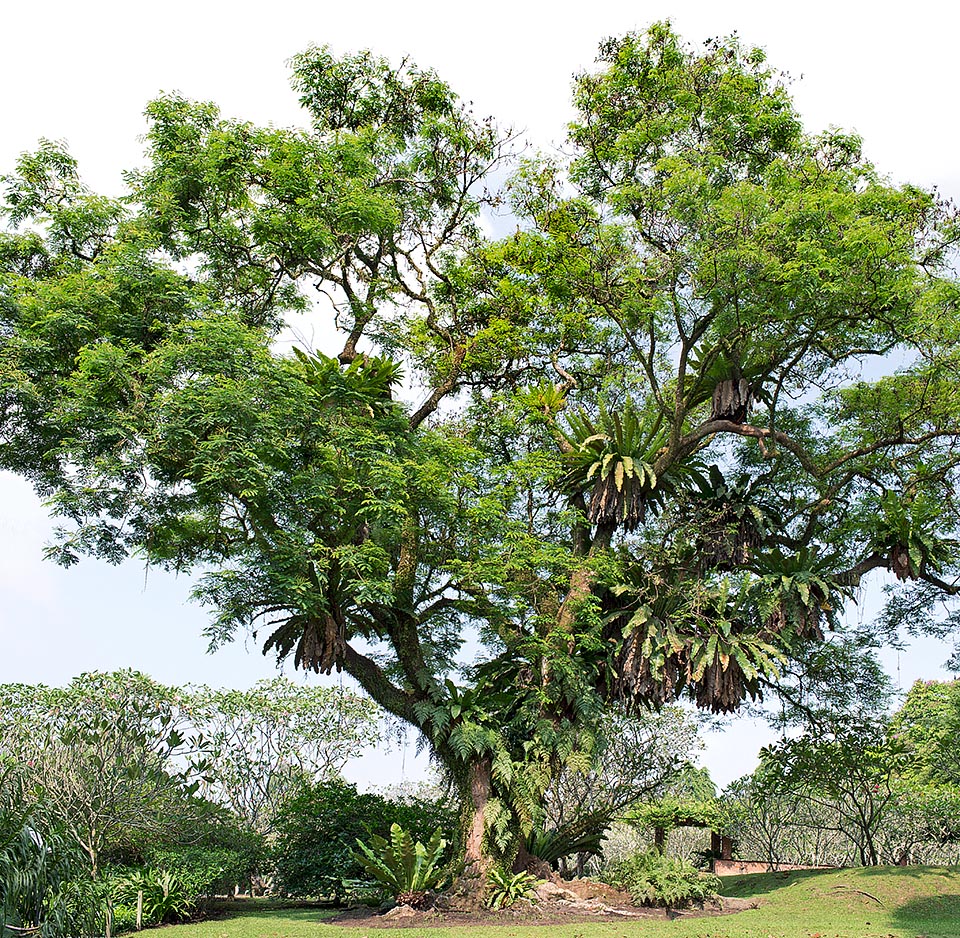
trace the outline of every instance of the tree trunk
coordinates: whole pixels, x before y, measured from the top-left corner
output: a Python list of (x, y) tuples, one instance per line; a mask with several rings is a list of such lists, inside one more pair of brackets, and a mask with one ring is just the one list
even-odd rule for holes
[(462, 789), (463, 806), (461, 820), (462, 854), (462, 870), (455, 880), (447, 896), (449, 907), (460, 909), (475, 909), (482, 904), (488, 874), (493, 864), (493, 858), (485, 848), (485, 809), (492, 796), (492, 774), (491, 759), (485, 758), (468, 766)]

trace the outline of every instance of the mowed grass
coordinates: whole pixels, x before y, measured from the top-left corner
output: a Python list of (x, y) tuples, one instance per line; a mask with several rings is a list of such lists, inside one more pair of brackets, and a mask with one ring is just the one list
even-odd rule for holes
[(887, 868), (759, 874), (725, 879), (724, 895), (760, 899), (760, 908), (720, 916), (657, 921), (648, 920), (557, 925), (532, 925), (510, 922), (498, 925), (435, 928), (371, 929), (325, 924), (332, 912), (316, 909), (252, 909), (234, 916), (164, 930), (165, 938), (895, 938), (960, 938), (960, 869), (920, 867)]

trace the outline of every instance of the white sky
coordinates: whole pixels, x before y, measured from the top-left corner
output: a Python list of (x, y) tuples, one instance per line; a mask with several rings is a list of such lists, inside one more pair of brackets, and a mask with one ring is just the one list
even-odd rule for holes
[[(288, 88), (285, 60), (311, 43), (329, 43), (337, 53), (367, 48), (395, 59), (408, 55), (421, 66), (434, 68), (482, 115), (523, 130), (539, 148), (562, 143), (572, 74), (591, 67), (599, 40), (667, 18), (692, 43), (736, 31), (745, 42), (766, 47), (771, 65), (794, 76), (793, 93), (810, 131), (836, 125), (861, 133), (872, 161), (893, 179), (960, 194), (960, 124), (956, 119), (956, 52), (960, 7), (930, 0), (887, 6), (855, 0), (809, 0), (804, 4), (703, 0), (624, 2), (598, 0), (580, 5), (519, 0), (461, 4), (431, 0), (340, 2), (173, 0), (158, 4), (101, 0), (6, 4), (2, 17), (0, 175), (41, 137), (67, 140), (89, 185), (113, 195), (122, 192), (121, 171), (137, 165), (142, 154), (143, 106), (160, 91), (180, 91), (188, 97), (215, 100), (227, 116), (286, 126), (300, 122), (295, 98)], [(204, 612), (186, 602), (190, 584), (132, 564), (116, 569), (88, 560), (68, 572), (40, 559), (52, 526), (37, 498), (22, 481), (0, 474), (0, 680), (60, 684), (84, 670), (136, 667), (164, 682), (243, 687), (274, 672), (272, 661), (241, 641), (211, 656), (205, 655)], [(705, 762), (720, 785), (752, 769), (759, 746), (769, 739), (763, 728), (741, 720), (709, 738)], [(927, 642), (905, 654), (886, 657), (905, 690), (915, 678), (941, 678), (942, 649)], [(411, 752), (354, 766), (354, 778), (382, 785), (423, 771)]]

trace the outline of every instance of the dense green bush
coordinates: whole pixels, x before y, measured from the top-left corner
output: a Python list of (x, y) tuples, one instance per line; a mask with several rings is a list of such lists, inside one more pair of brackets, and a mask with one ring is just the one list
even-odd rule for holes
[(354, 785), (342, 781), (333, 781), (308, 786), (283, 806), (277, 817), (278, 837), (273, 869), (275, 890), (281, 895), (301, 897), (330, 897), (341, 901), (347, 894), (350, 881), (361, 881), (369, 878), (355, 855), (357, 840), (368, 840), (373, 836), (389, 836), (391, 824), (398, 824), (416, 840), (427, 842), (437, 828), (449, 841), (456, 828), (456, 814), (443, 803), (417, 799), (393, 801), (372, 793), (359, 793)]
[(610, 884), (629, 891), (635, 904), (645, 906), (664, 906), (671, 907), (701, 902), (716, 897), (720, 886), (720, 880), (714, 875), (701, 873), (689, 862), (677, 857), (666, 857), (655, 850), (645, 853), (639, 853), (622, 861), (606, 871), (603, 878)]
[[(112, 905), (112, 934), (121, 934), (137, 930), (137, 917), (136, 908), (121, 903)], [(144, 914), (141, 918), (141, 923), (143, 927), (159, 924), (159, 922), (152, 921)]]
[(252, 844), (249, 850), (190, 845), (186, 846), (167, 846), (150, 851), (147, 858), (149, 866), (174, 872), (185, 885), (197, 906), (218, 895), (230, 895), (237, 885), (247, 883), (252, 874), (256, 872), (261, 861), (260, 851)]

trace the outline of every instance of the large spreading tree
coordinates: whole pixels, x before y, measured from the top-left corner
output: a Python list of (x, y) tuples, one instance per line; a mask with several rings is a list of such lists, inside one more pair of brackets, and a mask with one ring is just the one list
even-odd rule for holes
[[(45, 142), (4, 180), (9, 231), (0, 241), (0, 465), (30, 478), (65, 524), (52, 555), (67, 565), (85, 553), (118, 560), (132, 553), (167, 568), (196, 571), (214, 642), (251, 627), (267, 651), (309, 670), (345, 669), (380, 705), (418, 729), (464, 794), (462, 855), (469, 873), (512, 859), (550, 781), (562, 766), (587, 766), (598, 716), (610, 705), (648, 706), (689, 694), (701, 706), (728, 712), (775, 680), (779, 660), (822, 638), (866, 573), (887, 569), (902, 586), (894, 613), (924, 608), (957, 591), (958, 291), (950, 269), (956, 219), (936, 195), (883, 179), (848, 133), (806, 134), (785, 86), (757, 51), (723, 40), (694, 51), (662, 24), (602, 45), (598, 69), (576, 78), (568, 160), (518, 160), (505, 188), (510, 139), (472, 114), (434, 73), (363, 54), (338, 58), (316, 47), (293, 59), (293, 83), (310, 122), (304, 129), (263, 128), (223, 117), (214, 105), (168, 95), (148, 104), (147, 160), (120, 201), (90, 193), (63, 147)], [(289, 349), (283, 324), (309, 307), (326, 312), (337, 347)], [(503, 239), (486, 233), (507, 211), (514, 221)]]

